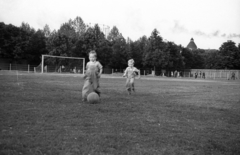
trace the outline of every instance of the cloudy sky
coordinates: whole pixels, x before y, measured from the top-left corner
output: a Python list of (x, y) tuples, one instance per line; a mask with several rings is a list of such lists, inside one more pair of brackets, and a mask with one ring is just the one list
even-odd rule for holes
[(32, 27), (36, 29), (43, 29), (44, 25), (48, 24), (51, 30), (55, 29), (58, 30), (61, 24), (68, 21), (70, 19), (74, 19), (78, 16), (81, 17), (86, 24), (93, 24), (98, 23), (100, 27), (111, 26), (109, 27), (116, 26), (125, 38), (128, 37), (134, 41), (145, 35), (149, 37), (155, 27), (160, 33), (164, 40), (172, 41), (179, 45), (186, 47), (192, 37), (199, 48), (206, 49), (218, 49), (222, 43), (231, 40), (238, 44), (240, 43), (240, 0), (0, 0), (0, 22), (4, 22), (6, 24), (12, 24), (16, 26), (20, 26), (22, 22), (28, 23)]

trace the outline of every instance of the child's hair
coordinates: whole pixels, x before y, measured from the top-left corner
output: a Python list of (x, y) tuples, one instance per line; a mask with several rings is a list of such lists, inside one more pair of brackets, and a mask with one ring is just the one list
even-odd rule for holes
[(128, 60), (128, 64), (134, 64), (134, 60), (133, 59), (129, 59), (131, 60)]
[(97, 56), (97, 54), (95, 50), (91, 50), (89, 53), (89, 56), (91, 54), (95, 55), (96, 58)]

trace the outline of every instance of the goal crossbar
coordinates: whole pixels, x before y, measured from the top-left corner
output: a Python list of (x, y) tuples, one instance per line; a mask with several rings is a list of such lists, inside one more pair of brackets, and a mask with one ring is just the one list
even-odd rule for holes
[(42, 74), (44, 70), (44, 57), (52, 57), (61, 58), (74, 59), (78, 59), (83, 60), (83, 73), (84, 75), (85, 66), (84, 68), (85, 64), (85, 58), (73, 57), (60, 56), (46, 55), (42, 55), (41, 71)]

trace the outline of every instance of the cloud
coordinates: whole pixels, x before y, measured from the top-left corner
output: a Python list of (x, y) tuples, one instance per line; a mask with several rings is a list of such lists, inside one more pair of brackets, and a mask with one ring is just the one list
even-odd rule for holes
[(200, 30), (188, 30), (188, 28), (187, 28), (183, 25), (181, 25), (179, 21), (174, 21), (174, 25), (171, 29), (173, 33), (179, 33), (190, 34), (201, 37), (208, 38), (213, 38), (211, 37), (220, 38), (226, 38), (231, 39), (236, 38), (240, 38), (240, 34), (234, 33), (227, 34), (225, 33), (220, 33), (220, 30), (216, 30), (211, 32), (207, 32)]
[(220, 36), (222, 37), (226, 37), (226, 34), (225, 33)]
[(240, 38), (240, 34), (233, 33), (229, 34), (223, 33), (225, 34), (221, 34), (221, 37), (226, 38), (232, 39), (233, 38)]
[(172, 29), (173, 32), (176, 33), (187, 33), (190, 31), (182, 25), (179, 24), (179, 21), (174, 21), (174, 27)]
[(231, 38), (229, 39), (234, 38), (240, 38), (240, 34), (233, 33), (229, 34), (224, 33), (222, 34), (221, 35), (219, 30), (214, 31), (216, 32), (210, 33), (206, 33), (199, 30), (195, 31), (193, 33), (198, 36), (209, 37), (207, 38), (216, 37)]
[(240, 38), (240, 34), (231, 33), (233, 34), (229, 34), (228, 33), (227, 38)]
[(218, 30), (214, 32), (213, 33), (212, 35), (217, 37), (219, 35), (220, 31)]
[(209, 37), (209, 35), (204, 32), (200, 31), (201, 30), (197, 30), (193, 32), (195, 35), (200, 36)]
[(208, 33), (198, 30), (192, 32), (194, 33), (194, 34), (198, 36), (208, 37), (209, 38), (214, 37), (218, 37), (220, 33), (220, 32), (221, 31), (217, 30), (212, 33)]

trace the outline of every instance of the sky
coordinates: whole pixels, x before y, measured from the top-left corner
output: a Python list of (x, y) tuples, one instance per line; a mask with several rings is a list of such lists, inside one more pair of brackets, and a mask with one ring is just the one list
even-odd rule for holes
[(191, 38), (193, 38), (196, 45), (202, 49), (218, 49), (225, 42), (229, 40), (234, 41), (237, 46), (240, 42), (240, 0), (0, 0), (0, 22), (4, 22), (6, 24), (11, 24), (19, 27), (23, 21), (35, 29), (42, 29), (47, 23), (51, 30), (58, 30), (62, 24), (69, 21), (69, 19), (74, 19), (78, 16), (82, 18), (85, 24), (97, 24), (102, 28), (109, 26), (111, 30), (112, 26), (116, 26), (125, 38), (129, 38), (134, 41), (145, 35), (145, 36), (149, 37), (155, 28), (159, 31), (159, 34), (164, 40), (173, 42), (178, 45), (187, 46)]

